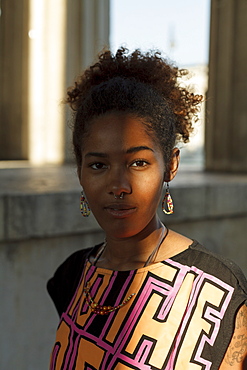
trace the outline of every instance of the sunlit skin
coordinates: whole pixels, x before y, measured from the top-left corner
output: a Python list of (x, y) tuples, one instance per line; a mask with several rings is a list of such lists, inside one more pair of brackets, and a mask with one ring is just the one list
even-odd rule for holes
[(232, 339), (228, 348), (224, 359), (219, 369), (220, 370), (247, 370), (247, 308), (244, 304), (239, 310), (236, 317), (235, 326), (235, 330), (233, 334)]
[[(93, 120), (89, 133), (83, 143), (81, 171), (79, 175), (81, 184), (83, 188), (91, 209), (99, 224), (106, 233), (107, 247), (101, 262), (105, 268), (124, 269), (131, 267), (141, 267), (159, 240), (161, 229), (159, 220), (156, 212), (161, 198), (164, 181), (170, 181), (176, 175), (179, 158), (179, 149), (174, 149), (169, 171), (165, 174), (165, 165), (162, 152), (159, 146), (147, 130), (141, 119), (125, 114), (110, 113), (99, 117)], [(124, 192), (124, 199), (115, 199), (114, 194), (118, 196)]]

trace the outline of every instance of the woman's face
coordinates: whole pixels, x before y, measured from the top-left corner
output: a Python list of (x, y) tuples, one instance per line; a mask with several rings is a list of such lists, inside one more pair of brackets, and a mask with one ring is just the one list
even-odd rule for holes
[[(107, 235), (116, 238), (128, 238), (146, 231), (153, 231), (157, 226), (156, 212), (161, 196), (164, 178), (165, 165), (162, 152), (147, 131), (141, 119), (126, 114), (108, 113), (93, 120), (89, 133), (83, 143), (81, 171), (79, 177), (90, 207), (96, 219)], [(118, 198), (123, 193), (123, 199)]]

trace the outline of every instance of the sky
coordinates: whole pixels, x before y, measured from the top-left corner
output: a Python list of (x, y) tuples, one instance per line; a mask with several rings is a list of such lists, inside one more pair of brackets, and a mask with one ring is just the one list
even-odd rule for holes
[(177, 63), (181, 67), (185, 66), (207, 64), (208, 60), (209, 28), (210, 4), (210, 0), (111, 0), (111, 13), (110, 36), (111, 47), (114, 52), (121, 45), (125, 45), (131, 50), (138, 48), (143, 50), (158, 49), (166, 56)]

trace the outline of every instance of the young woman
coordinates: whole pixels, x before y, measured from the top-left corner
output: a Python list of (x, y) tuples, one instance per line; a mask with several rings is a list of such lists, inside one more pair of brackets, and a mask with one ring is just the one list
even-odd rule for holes
[(105, 241), (94, 247), (76, 252), (61, 265), (48, 283), (48, 290), (61, 317), (52, 356), (50, 369), (124, 370), (129, 369), (178, 369), (237, 370), (244, 369), (244, 361), (247, 355), (247, 333), (246, 282), (242, 274), (235, 265), (203, 248), (197, 242), (170, 230), (162, 224), (157, 215), (164, 183), (166, 190), (162, 206), (166, 213), (171, 213), (173, 207), (168, 185), (177, 173), (179, 161), (179, 151), (175, 144), (179, 140), (187, 141), (202, 98), (179, 86), (178, 79), (187, 72), (180, 71), (161, 57), (159, 53), (143, 54), (138, 50), (130, 54), (122, 47), (114, 56), (108, 50), (101, 54), (97, 63), (86, 70), (68, 93), (67, 101), (75, 111), (73, 129), (73, 141), (78, 170), (78, 177), (83, 190), (81, 201), (81, 213), (87, 217), (91, 210), (106, 235)]

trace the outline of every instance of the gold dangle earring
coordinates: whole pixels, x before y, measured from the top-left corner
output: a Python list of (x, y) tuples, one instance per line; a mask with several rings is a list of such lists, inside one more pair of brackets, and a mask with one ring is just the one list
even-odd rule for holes
[(84, 195), (83, 191), (81, 191), (80, 205), (80, 209), (81, 213), (83, 216), (84, 217), (88, 217), (90, 215), (91, 211), (88, 203)]
[(170, 194), (169, 187), (169, 183), (167, 183), (166, 186), (166, 190), (164, 198), (162, 202), (162, 211), (166, 214), (172, 214), (174, 211), (174, 207), (171, 195)]

